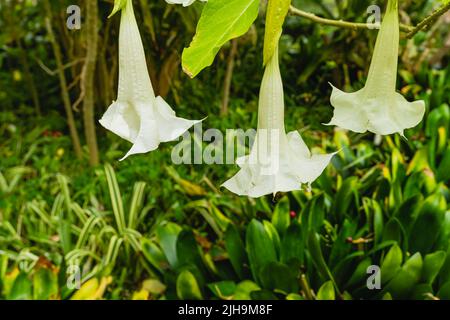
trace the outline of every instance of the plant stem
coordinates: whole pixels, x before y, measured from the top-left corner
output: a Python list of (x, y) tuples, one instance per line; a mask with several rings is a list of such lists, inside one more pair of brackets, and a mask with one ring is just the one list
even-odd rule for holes
[[(312, 13), (306, 12), (296, 8), (290, 5), (290, 13), (293, 15), (299, 16), (320, 24), (327, 25), (344, 28), (349, 28), (354, 30), (363, 29), (369, 29), (370, 24), (364, 23), (358, 23), (339, 20), (328, 19), (320, 17)], [(400, 26), (400, 30), (407, 33), (406, 37), (409, 38), (413, 37), (416, 33), (435, 21), (438, 17), (444, 14), (450, 7), (450, 3), (445, 5), (438, 9), (426, 18), (415, 27), (402, 24)]]
[(312, 290), (309, 285), (307, 280), (305, 274), (302, 273), (300, 276), (300, 285), (304, 293), (307, 300), (315, 300), (315, 298)]
[(441, 16), (447, 12), (450, 8), (450, 2), (435, 10), (431, 15), (430, 15), (423, 20), (406, 35), (406, 38), (410, 39), (411, 38), (415, 36), (418, 32), (426, 27), (430, 26)]

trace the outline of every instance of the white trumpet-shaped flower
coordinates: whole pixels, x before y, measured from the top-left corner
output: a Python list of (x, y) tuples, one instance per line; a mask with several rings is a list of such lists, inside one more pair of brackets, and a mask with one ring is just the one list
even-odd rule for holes
[(398, 65), (399, 35), (398, 0), (389, 0), (386, 12), (377, 39), (366, 83), (363, 89), (353, 93), (346, 93), (334, 87), (331, 97), (331, 103), (334, 108), (334, 115), (329, 125), (335, 125), (355, 132), (362, 133), (369, 131), (381, 135), (386, 135), (396, 133), (403, 135), (404, 129), (415, 127), (423, 118), (425, 111), (425, 101), (408, 102), (401, 94), (396, 92), (397, 69)]
[[(190, 5), (196, 1), (194, 0), (166, 0), (167, 3), (172, 4), (181, 4), (185, 7)], [(201, 0), (199, 1), (205, 2), (208, 0)]]
[(185, 132), (198, 121), (192, 121), (176, 117), (175, 113), (167, 103), (160, 97), (156, 97), (152, 86), (147, 67), (144, 49), (133, 9), (132, 0), (125, 0), (126, 4), (122, 10), (119, 37), (119, 75), (118, 98), (108, 109), (100, 121), (104, 127), (126, 140), (134, 144), (122, 160), (131, 155), (149, 152), (157, 149), (160, 143), (175, 140)]
[(302, 184), (309, 184), (319, 177), (332, 158), (333, 154), (312, 155), (297, 130), (286, 134), (284, 123), (284, 98), (283, 87), (278, 60), (278, 47), (266, 67), (261, 86), (259, 100), (258, 127), (255, 140), (249, 155), (236, 160), (241, 169), (236, 175), (222, 185), (235, 194), (248, 196), (256, 198), (268, 194), (275, 194), (279, 192), (287, 192), (301, 189)]

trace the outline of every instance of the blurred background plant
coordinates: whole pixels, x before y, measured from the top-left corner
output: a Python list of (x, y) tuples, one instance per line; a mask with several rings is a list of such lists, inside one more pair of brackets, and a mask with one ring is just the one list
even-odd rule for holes
[[(86, 111), (86, 51), (92, 44), (92, 35), (83, 23), (81, 30), (68, 30), (66, 25), (68, 1), (1, 0), (0, 9), (0, 297), (8, 299), (364, 299), (450, 299), (450, 191), (450, 85), (448, 13), (410, 39), (402, 39), (398, 88), (411, 100), (425, 99), (428, 111), (424, 123), (406, 133), (408, 141), (396, 135), (380, 139), (370, 134), (357, 135), (323, 126), (332, 116), (329, 82), (353, 91), (363, 85), (377, 31), (345, 29), (317, 24), (292, 14), (286, 20), (279, 53), (286, 94), (288, 130), (300, 129), (307, 142), (324, 152), (341, 150), (310, 192), (304, 191), (253, 200), (234, 196), (218, 186), (236, 171), (235, 165), (172, 165), (170, 144), (163, 145), (158, 151), (117, 162), (129, 145), (101, 128), (95, 122), (116, 96), (118, 16), (107, 19), (113, 1), (98, 1), (98, 44), (93, 84), (95, 120), (83, 116)], [(257, 99), (262, 73), (263, 3), (259, 18), (244, 36), (224, 46), (213, 65), (192, 80), (180, 68), (181, 52), (190, 43), (204, 4), (200, 3), (184, 8), (159, 1), (134, 1), (154, 88), (171, 103), (182, 117), (197, 119), (207, 116), (203, 129), (255, 128)], [(293, 6), (325, 18), (365, 23), (369, 4), (383, 5), (383, 1), (293, 0)], [(401, 21), (414, 26), (442, 3), (441, 1), (401, 1)], [(367, 268), (373, 264), (381, 267), (381, 290), (367, 289)], [(95, 147), (89, 144), (84, 128), (95, 125), (99, 160), (91, 158)], [(77, 1), (83, 12), (90, 10), (83, 1)]]

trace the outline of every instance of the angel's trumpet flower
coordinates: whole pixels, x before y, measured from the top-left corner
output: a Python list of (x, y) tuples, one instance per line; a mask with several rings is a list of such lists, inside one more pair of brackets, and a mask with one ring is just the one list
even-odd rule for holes
[(125, 0), (126, 3), (122, 9), (119, 38), (119, 80), (117, 101), (113, 102), (100, 121), (104, 127), (126, 140), (134, 144), (122, 160), (131, 155), (149, 152), (157, 149), (160, 143), (175, 140), (185, 132), (198, 121), (192, 121), (176, 117), (175, 113), (167, 103), (160, 97), (156, 97), (152, 86), (147, 67), (144, 49), (133, 9), (132, 0)]
[(297, 130), (286, 134), (284, 123), (284, 94), (278, 59), (278, 47), (274, 55), (267, 64), (260, 89), (258, 123), (258, 127), (255, 140), (249, 155), (238, 159), (237, 163), (241, 169), (236, 175), (222, 185), (237, 195), (244, 195), (256, 198), (268, 194), (275, 194), (279, 192), (287, 192), (301, 189), (302, 184), (309, 184), (319, 177), (330, 161), (333, 154), (312, 155)]
[(355, 132), (362, 133), (369, 131), (381, 135), (386, 135), (396, 133), (403, 135), (404, 129), (415, 127), (423, 118), (425, 111), (425, 101), (408, 102), (401, 94), (396, 92), (396, 86), (399, 44), (399, 33), (398, 0), (389, 0), (386, 12), (377, 39), (366, 83), (363, 89), (353, 93), (346, 93), (334, 87), (331, 97), (331, 103), (334, 108), (334, 115), (329, 125), (335, 125)]

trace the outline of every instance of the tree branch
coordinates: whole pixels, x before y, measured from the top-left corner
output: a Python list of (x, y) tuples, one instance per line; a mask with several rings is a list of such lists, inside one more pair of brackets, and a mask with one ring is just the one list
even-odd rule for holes
[[(354, 30), (363, 29), (367, 29), (373, 24), (363, 23), (359, 23), (351, 22), (340, 20), (336, 20), (320, 17), (312, 13), (306, 12), (296, 8), (291, 5), (290, 8), (290, 13), (293, 15), (299, 16), (320, 24), (327, 25), (344, 28), (349, 28)], [(405, 38), (411, 38), (421, 30), (428, 26), (432, 25), (438, 18), (450, 9), (450, 3), (447, 3), (436, 10), (430, 15), (423, 20), (416, 26), (410, 26), (402, 24), (400, 26), (400, 31), (407, 33)]]
[(435, 10), (431, 15), (430, 15), (423, 20), (406, 35), (406, 38), (410, 39), (411, 38), (415, 36), (419, 31), (427, 27), (429, 27), (434, 23), (436, 22), (438, 18), (447, 12), (450, 8), (450, 2)]

